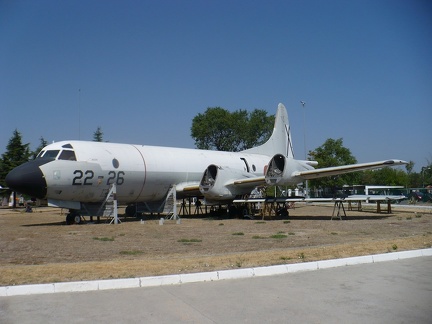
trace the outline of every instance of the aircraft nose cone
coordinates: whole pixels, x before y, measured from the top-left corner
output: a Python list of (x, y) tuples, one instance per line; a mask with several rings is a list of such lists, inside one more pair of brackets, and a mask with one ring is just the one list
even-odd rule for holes
[(5, 180), (9, 188), (17, 192), (28, 195), (35, 198), (45, 198), (47, 191), (47, 186), (45, 178), (39, 166), (48, 162), (50, 162), (41, 158), (36, 160), (30, 161), (19, 166), (10, 171), (6, 177)]

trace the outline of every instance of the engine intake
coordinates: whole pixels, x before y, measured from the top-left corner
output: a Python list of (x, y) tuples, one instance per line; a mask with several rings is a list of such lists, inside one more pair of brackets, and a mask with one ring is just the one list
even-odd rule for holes
[(216, 201), (230, 200), (235, 198), (236, 196), (244, 193), (244, 188), (237, 187), (232, 183), (238, 179), (242, 179), (251, 177), (251, 174), (246, 172), (246, 171), (219, 166), (212, 164), (207, 167), (203, 174), (199, 187), (200, 192), (207, 200)]
[(280, 154), (276, 154), (270, 161), (268, 165), (268, 167), (265, 174), (265, 180), (268, 185), (274, 185), (279, 184), (280, 181), (284, 178), (284, 174), (286, 165), (286, 157)]
[(276, 154), (270, 161), (267, 168), (265, 172), (265, 180), (268, 185), (288, 185), (297, 184), (305, 180), (297, 174), (299, 170), (308, 170), (313, 169), (312, 165), (317, 165), (316, 161), (302, 161), (289, 158), (281, 154)]

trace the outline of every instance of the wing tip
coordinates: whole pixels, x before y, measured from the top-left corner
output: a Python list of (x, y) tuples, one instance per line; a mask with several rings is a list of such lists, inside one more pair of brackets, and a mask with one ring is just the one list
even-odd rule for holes
[(392, 160), (388, 160), (384, 161), (383, 165), (395, 165), (393, 164), (398, 165), (407, 164), (409, 163), (403, 160), (394, 159)]

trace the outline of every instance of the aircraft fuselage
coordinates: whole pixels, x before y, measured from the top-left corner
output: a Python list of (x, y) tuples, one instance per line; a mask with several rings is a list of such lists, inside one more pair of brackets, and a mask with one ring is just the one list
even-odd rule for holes
[[(243, 170), (253, 176), (263, 176), (265, 167), (271, 157), (265, 155), (177, 148), (80, 141), (68, 141), (55, 143), (47, 146), (42, 153), (40, 158), (27, 163), (27, 169), (32, 162), (39, 164), (34, 167), (40, 169), (40, 173), (34, 169), (35, 177), (40, 176), (40, 180), (35, 180), (30, 184), (33, 188), (34, 195), (38, 198), (46, 198), (57, 201), (100, 202), (105, 198), (112, 184), (116, 184), (118, 201), (125, 204), (144, 201), (159, 201), (164, 199), (170, 187), (175, 184), (179, 186), (199, 183), (205, 169), (211, 164), (215, 164), (237, 170)], [(8, 182), (13, 182), (14, 174), (9, 174)], [(47, 155), (54, 157), (50, 160), (43, 157)], [(24, 173), (17, 168), (15, 174)], [(42, 163), (42, 159), (46, 159), (46, 163)], [(38, 190), (36, 183), (40, 184)]]

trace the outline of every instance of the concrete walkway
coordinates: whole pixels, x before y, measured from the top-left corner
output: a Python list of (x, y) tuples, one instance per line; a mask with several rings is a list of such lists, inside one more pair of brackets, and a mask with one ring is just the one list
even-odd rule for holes
[(244, 279), (226, 280), (125, 289), (0, 297), (0, 323), (7, 323), (139, 323), (251, 323), (340, 323), (430, 323), (432, 318), (432, 255), (392, 261), (362, 264), (269, 276), (256, 276)]

